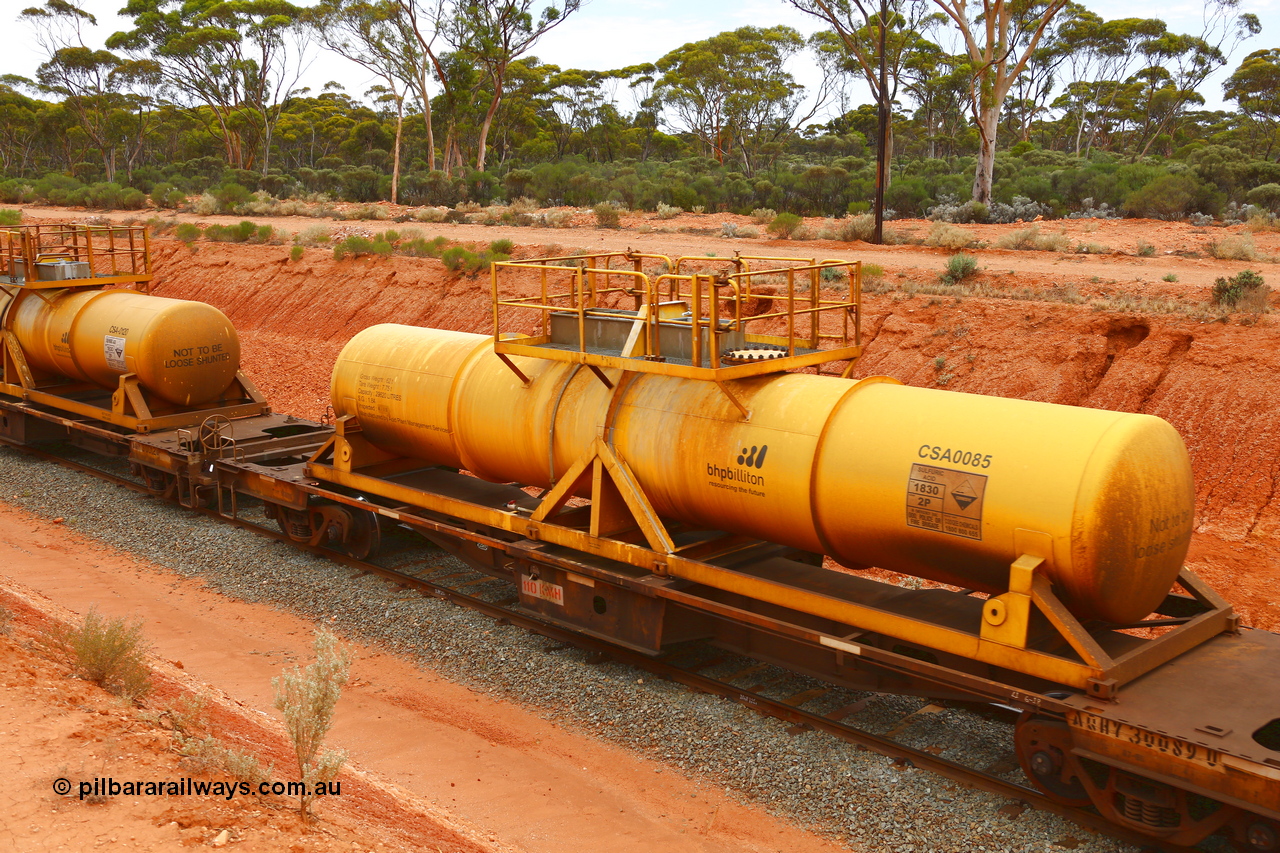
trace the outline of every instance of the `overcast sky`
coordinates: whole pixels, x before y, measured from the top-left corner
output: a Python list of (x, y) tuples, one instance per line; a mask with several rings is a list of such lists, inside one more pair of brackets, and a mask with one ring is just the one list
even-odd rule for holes
[[(606, 70), (653, 61), (678, 46), (743, 26), (768, 26), (785, 23), (807, 35), (819, 28), (817, 19), (801, 13), (782, 0), (585, 0), (581, 8), (535, 46), (534, 56), (565, 68)], [(1090, 0), (1084, 4), (1106, 18), (1161, 17), (1174, 32), (1197, 34), (1202, 30), (1203, 4), (1189, 0), (1118, 0), (1105, 4)], [(1222, 108), (1221, 82), (1250, 51), (1280, 46), (1280, 0), (1241, 0), (1241, 10), (1256, 13), (1262, 21), (1262, 34), (1241, 44), (1228, 64), (1200, 90), (1210, 108)], [(0, 0), (0, 5), (13, 10), (14, 19), (0, 22), (0, 72), (31, 77), (43, 58), (27, 25), (17, 22), (17, 10), (40, 0)], [(330, 79), (341, 83), (352, 96), (361, 97), (373, 82), (363, 70), (332, 53), (315, 52), (301, 82), (318, 92)], [(84, 7), (98, 18), (99, 25), (92, 33), (99, 45), (115, 30), (127, 28), (130, 22), (113, 14), (123, 6), (123, 0), (83, 0)], [(812, 88), (818, 83), (816, 70), (797, 60), (791, 70), (800, 82)]]

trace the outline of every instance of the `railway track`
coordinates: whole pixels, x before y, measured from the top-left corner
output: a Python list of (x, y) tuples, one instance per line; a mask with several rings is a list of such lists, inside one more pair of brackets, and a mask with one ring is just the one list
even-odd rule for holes
[[(1028, 786), (1002, 777), (999, 767), (974, 768), (904, 743), (891, 736), (905, 731), (922, 709), (908, 713), (882, 735), (858, 726), (855, 719), (872, 701), (867, 696), (829, 711), (806, 710), (805, 706), (820, 705), (830, 691), (844, 691), (836, 687), (806, 689), (792, 695), (770, 696), (772, 664), (747, 662), (719, 679), (701, 671), (724, 667), (725, 655), (717, 655), (713, 647), (682, 645), (655, 658), (607, 641), (568, 630), (513, 607), (519, 599), (513, 594), (490, 600), (473, 588), (511, 589), (510, 583), (475, 571), (435, 566), (440, 554), (417, 560), (420, 555), (401, 549), (374, 560), (361, 560), (329, 549), (299, 542), (272, 527), (244, 517), (232, 517), (211, 507), (193, 510), (209, 518), (244, 529), (268, 539), (284, 542), (352, 569), (359, 576), (372, 576), (409, 590), (473, 610), (501, 624), (515, 626), (550, 639), (560, 648), (575, 647), (591, 654), (590, 662), (616, 661), (707, 694), (722, 697), (789, 724), (788, 733), (798, 736), (817, 731), (893, 759), (896, 766), (913, 766), (969, 786), (1067, 818), (1085, 828), (1147, 850), (1186, 851), (1197, 849), (1162, 843), (1112, 823), (1092, 811), (1061, 805)], [(140, 493), (153, 494), (144, 484), (109, 469), (110, 460), (102, 467), (45, 450), (0, 439), (0, 444), (37, 458), (66, 467)], [(1012, 710), (990, 705), (991, 712), (1010, 716), (1008, 743), (1012, 743)], [(471, 534), (481, 543), (487, 537)]]

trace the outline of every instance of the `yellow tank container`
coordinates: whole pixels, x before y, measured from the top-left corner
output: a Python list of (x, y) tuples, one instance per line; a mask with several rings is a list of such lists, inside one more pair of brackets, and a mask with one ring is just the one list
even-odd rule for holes
[(531, 382), (527, 387), (498, 359), (487, 336), (385, 324), (362, 331), (344, 347), (332, 375), (332, 404), (339, 415), (357, 415), (366, 439), (387, 451), (468, 470), (488, 480), (549, 486), (602, 435), (630, 468), (657, 512), (666, 517), (824, 553), (846, 566), (877, 567), (993, 593), (1006, 592), (1010, 563), (1023, 554), (1041, 557), (1056, 592), (1078, 618), (1123, 623), (1147, 616), (1171, 589), (1189, 545), (1194, 495), (1189, 458), (1182, 440), (1168, 423), (1156, 417), (907, 387), (883, 377), (857, 381), (803, 374), (775, 374), (729, 383), (752, 414), (748, 421), (713, 383), (649, 374), (611, 375), (617, 387), (609, 389), (587, 369), (548, 360), (514, 359)]
[(222, 311), (203, 303), (159, 297), (123, 289), (106, 290), (45, 290), (37, 297), (24, 298), (11, 308), (10, 324), (29, 364), (35, 369), (115, 390), (120, 375), (133, 372), (144, 389), (177, 406), (194, 406), (217, 400), (236, 378), (240, 355), (238, 334)]

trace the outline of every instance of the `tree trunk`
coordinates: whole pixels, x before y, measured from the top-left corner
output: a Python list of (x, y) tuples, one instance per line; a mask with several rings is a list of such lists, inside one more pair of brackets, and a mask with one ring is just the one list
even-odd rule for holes
[(433, 116), (429, 93), (427, 87), (427, 75), (425, 65), (420, 71), (418, 83), (419, 94), (422, 101), (422, 110), (425, 128), (428, 153), (427, 162), (429, 171), (436, 171), (436, 158), (434, 142)]
[(443, 170), (446, 178), (450, 178), (452, 171), (452, 155), (454, 146), (455, 130), (455, 124), (452, 117), (447, 125), (446, 136), (443, 152)]
[(394, 142), (393, 159), (393, 170), (390, 200), (392, 204), (398, 204), (398, 186), (400, 174), (401, 146), (403, 126), (403, 102), (398, 100), (397, 122)]
[(999, 119), (999, 107), (995, 105), (984, 105), (979, 114), (978, 126), (980, 141), (972, 193), (973, 201), (987, 205), (991, 203), (997, 130)]
[(499, 107), (502, 96), (502, 86), (500, 80), (495, 78), (495, 93), (487, 111), (479, 133), (478, 148), (476, 163), (477, 171), (483, 172), (485, 170), (487, 138), (495, 115)]

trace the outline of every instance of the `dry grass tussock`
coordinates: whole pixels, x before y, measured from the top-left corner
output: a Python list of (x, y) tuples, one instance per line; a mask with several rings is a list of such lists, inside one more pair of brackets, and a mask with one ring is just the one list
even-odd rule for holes
[(239, 782), (245, 782), (255, 787), (262, 782), (270, 781), (274, 774), (274, 765), (263, 766), (256, 754), (230, 746), (212, 733), (213, 727), (207, 716), (208, 698), (202, 694), (184, 694), (157, 712), (151, 712), (146, 715), (150, 722), (170, 731), (178, 751), (184, 758), (184, 762), (196, 771), (229, 775)]
[(1038, 226), (1030, 226), (1002, 236), (997, 240), (995, 247), (1004, 249), (1062, 252), (1070, 251), (1071, 243), (1064, 230), (1059, 232), (1051, 233), (1043, 233)]
[(1251, 236), (1245, 235), (1226, 235), (1218, 239), (1208, 241), (1205, 245), (1205, 250), (1211, 257), (1221, 260), (1232, 260), (1253, 261), (1258, 259), (1256, 247)]
[(939, 247), (956, 250), (974, 246), (977, 242), (977, 238), (972, 232), (947, 222), (934, 222), (931, 227), (928, 235), (924, 238), (923, 245), (931, 247)]

